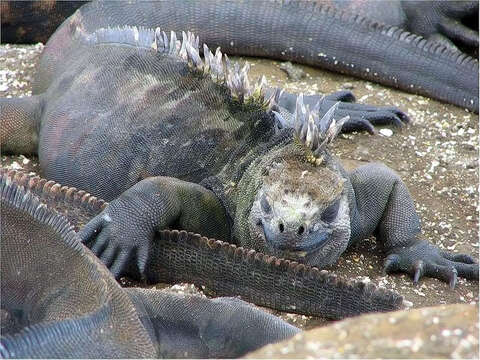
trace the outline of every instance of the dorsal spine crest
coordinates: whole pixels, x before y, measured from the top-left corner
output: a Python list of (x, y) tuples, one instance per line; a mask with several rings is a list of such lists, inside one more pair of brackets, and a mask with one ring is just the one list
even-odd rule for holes
[(267, 82), (264, 76), (257, 82), (252, 85), (248, 77), (249, 66), (247, 62), (242, 67), (238, 63), (232, 64), (226, 55), (217, 48), (214, 55), (210, 50), (207, 45), (203, 43), (203, 59), (200, 55), (199, 48), (199, 38), (191, 32), (182, 32), (182, 41), (178, 40), (175, 32), (171, 32), (170, 37), (158, 27), (154, 30), (135, 26), (125, 26), (110, 28), (101, 28), (88, 35), (79, 34), (88, 44), (115, 44), (133, 46), (143, 48), (149, 48), (154, 51), (178, 58), (186, 62), (192, 70), (197, 71), (209, 76), (216, 83), (226, 86), (229, 90), (233, 99), (245, 104), (257, 104), (266, 111), (274, 110), (281, 92), (277, 91), (267, 99), (265, 93)]

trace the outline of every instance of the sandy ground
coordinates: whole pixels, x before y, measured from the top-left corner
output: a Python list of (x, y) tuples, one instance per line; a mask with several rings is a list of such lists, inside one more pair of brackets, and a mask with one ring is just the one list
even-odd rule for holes
[[(333, 149), (349, 168), (373, 161), (383, 162), (398, 172), (406, 183), (416, 202), (416, 206), (422, 220), (424, 237), (441, 248), (460, 253), (468, 253), (478, 258), (478, 116), (452, 105), (446, 105), (430, 99), (401, 92), (368, 82), (304, 66), (295, 66), (297, 70), (303, 70), (305, 77), (298, 81), (290, 80), (280, 67), (282, 63), (261, 59), (240, 59), (251, 62), (251, 79), (265, 74), (270, 84), (283, 87), (292, 92), (317, 93), (328, 93), (344, 89), (352, 90), (360, 103), (380, 105), (394, 105), (407, 112), (413, 120), (412, 124), (401, 129), (393, 128), (393, 135), (389, 136), (360, 133), (341, 135)], [(367, 239), (342, 257), (333, 270), (347, 278), (368, 279), (374, 283), (401, 293), (413, 307), (453, 303), (465, 303), (478, 304), (478, 283), (460, 279), (455, 290), (450, 290), (447, 284), (434, 279), (424, 279), (415, 287), (408, 276), (399, 274), (386, 276), (382, 273), (383, 256), (377, 251), (374, 239)], [(0, 97), (23, 96), (31, 95), (31, 83), (42, 44), (32, 46), (0, 45)], [(39, 172), (37, 158), (20, 156), (1, 156), (2, 166)], [(284, 318), (298, 326), (309, 328), (322, 323), (320, 319), (290, 314), (280, 314)], [(173, 291), (196, 293), (194, 286), (175, 285)]]

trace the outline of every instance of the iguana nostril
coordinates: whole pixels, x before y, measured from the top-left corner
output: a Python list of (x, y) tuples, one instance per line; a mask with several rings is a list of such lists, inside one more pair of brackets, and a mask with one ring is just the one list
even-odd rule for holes
[(284, 230), (284, 226), (283, 223), (280, 223), (279, 226), (279, 230), (282, 234)]
[(305, 230), (304, 226), (300, 226), (298, 230), (298, 234), (301, 235), (303, 234)]

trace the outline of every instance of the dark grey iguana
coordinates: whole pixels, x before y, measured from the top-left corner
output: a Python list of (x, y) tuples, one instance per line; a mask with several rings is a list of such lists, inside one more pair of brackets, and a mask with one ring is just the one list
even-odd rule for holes
[[(315, 3), (328, 5), (351, 14), (365, 17), (392, 26), (397, 26), (427, 39), (441, 42), (447, 46), (454, 47), (459, 46), (469, 48), (478, 46), (478, 2), (472, 1), (385, 0), (381, 1), (349, 0), (316, 0)], [(78, 8), (89, 1), (29, 0), (31, 1), (4, 1), (0, 5), (3, 16), (1, 20), (2, 27), (1, 38), (1, 43), (27, 43), (46, 42), (60, 24)]]
[[(152, 282), (165, 282), (169, 283), (188, 282), (204, 287), (217, 296), (240, 296), (247, 301), (279, 310), (336, 319), (352, 316), (367, 312), (397, 310), (402, 304), (402, 297), (395, 293), (384, 289), (377, 289), (370, 283), (355, 281), (345, 281), (325, 271), (295, 262), (259, 253), (251, 249), (181, 231), (173, 230), (163, 230), (156, 234), (145, 270), (146, 277)], [(31, 175), (15, 171), (6, 171), (0, 167), (0, 176), (25, 189), (37, 197), (40, 202), (67, 218), (77, 232), (81, 230), (86, 223), (104, 210), (108, 203), (85, 192)], [(135, 268), (131, 273), (135, 275)]]
[[(218, 298), (212, 300), (194, 296), (183, 296), (155, 290), (133, 288), (122, 289), (105, 266), (83, 245), (67, 220), (43, 204), (31, 193), (15, 183), (15, 175), (2, 173), (0, 181), (1, 201), (1, 300), (2, 324), (0, 342), (0, 358), (111, 358), (198, 357), (202, 358), (237, 357), (264, 345), (291, 337), (300, 330), (273, 316), (259, 310), (236, 298)], [(173, 237), (178, 236), (178, 232), (170, 234), (164, 233)]]
[[(86, 4), (62, 24), (46, 45), (40, 64), (40, 70), (33, 87), (33, 94), (43, 93), (48, 87), (54, 72), (64, 64), (68, 64), (72, 47), (76, 46), (72, 38), (78, 31), (90, 33), (100, 28), (129, 25), (153, 28), (158, 26), (167, 32), (194, 31), (212, 50), (218, 46), (227, 54), (266, 57), (317, 66), (329, 70), (351, 75), (418, 94), (424, 95), (478, 112), (478, 61), (463, 53), (454, 50), (437, 42), (433, 42), (394, 26), (387, 26), (359, 15), (340, 11), (326, 5), (303, 1), (220, 1), (138, 1), (128, 2), (102, 1)], [(432, 26), (451, 16), (455, 17), (478, 9), (478, 2), (465, 2), (452, 5), (433, 5), (420, 16), (415, 16), (415, 9), (429, 7), (404, 1), (404, 11), (409, 13), (413, 22), (430, 21)], [(423, 33), (428, 34), (435, 30), (426, 27)]]
[(220, 51), (214, 54), (204, 47), (205, 59), (201, 59), (197, 51), (198, 39), (184, 34), (182, 43), (157, 30), (129, 27), (101, 29), (90, 34), (78, 33), (68, 61), (59, 63), (47, 93), (24, 99), (2, 99), (2, 121), (6, 124), (2, 139), (4, 149), (35, 149), (37, 135), (40, 165), (45, 177), (114, 201), (82, 230), (81, 237), (117, 277), (133, 262), (144, 275), (156, 231), (166, 228), (179, 228), (228, 241), (279, 257), (286, 257), (320, 267), (333, 263), (349, 245), (375, 233), (388, 256), (384, 265), (387, 271), (399, 270), (412, 274), (416, 282), (422, 274), (448, 281), (454, 286), (457, 275), (473, 279), (478, 279), (478, 266), (470, 256), (444, 252), (420, 238), (420, 224), (413, 202), (404, 184), (392, 170), (378, 164), (368, 165), (347, 174), (325, 148), (347, 119), (336, 123), (333, 119), (334, 106), (319, 121), (317, 105), (310, 111), (299, 96), (294, 116), (277, 105), (279, 91), (266, 100), (260, 83), (249, 85), (246, 69), (224, 65)]
[[(100, 27), (131, 25), (154, 27), (159, 26), (166, 31), (193, 31), (200, 36), (200, 40), (213, 48), (219, 46), (228, 54), (251, 55), (296, 61), (363, 78), (458, 105), (478, 112), (478, 62), (456, 50), (452, 41), (461, 46), (478, 48), (478, 1), (386, 1), (340, 0), (274, 2), (270, 1), (172, 1), (128, 2), (108, 1), (86, 5), (67, 21), (53, 37), (45, 51), (48, 55), (43, 73), (52, 61), (63, 61), (58, 45), (68, 47), (71, 30), (84, 27), (89, 33)], [(49, 1), (47, 6), (38, 5), (46, 2), (23, 2), (2, 2), (2, 42), (29, 39), (45, 35), (44, 29), (53, 29), (52, 24), (59, 24), (58, 18), (79, 6), (79, 2)], [(476, 31), (465, 26), (462, 21), (474, 16)], [(34, 89), (34, 93), (43, 91), (47, 88), (40, 81)]]

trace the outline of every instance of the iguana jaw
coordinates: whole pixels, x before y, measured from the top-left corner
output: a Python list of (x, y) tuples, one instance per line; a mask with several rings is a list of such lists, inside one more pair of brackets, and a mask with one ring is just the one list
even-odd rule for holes
[(293, 260), (321, 268), (335, 263), (346, 248), (348, 244), (350, 236), (350, 220), (347, 200), (345, 196), (340, 199), (340, 204), (337, 217), (329, 226), (322, 226), (307, 237), (303, 238), (297, 234), (288, 234), (283, 237), (272, 235), (266, 228), (257, 209), (253, 209), (251, 216), (251, 221), (256, 220), (255, 226), (251, 226), (251, 235), (255, 238), (255, 242), (263, 252), (279, 257)]

